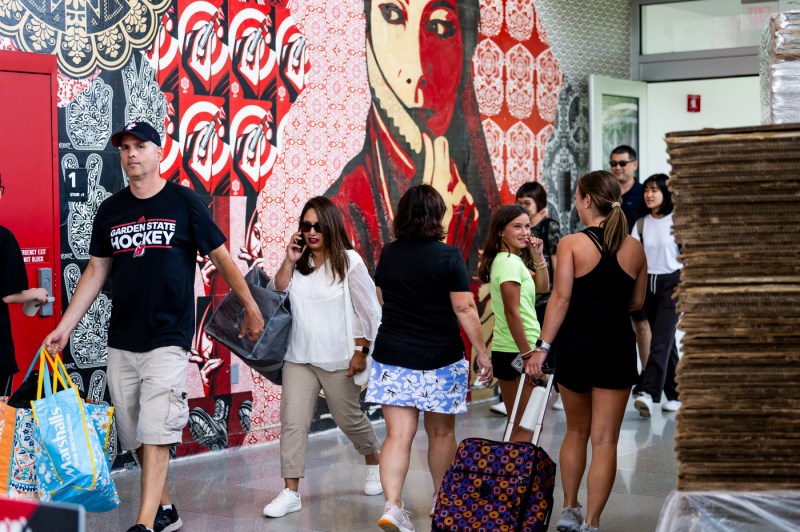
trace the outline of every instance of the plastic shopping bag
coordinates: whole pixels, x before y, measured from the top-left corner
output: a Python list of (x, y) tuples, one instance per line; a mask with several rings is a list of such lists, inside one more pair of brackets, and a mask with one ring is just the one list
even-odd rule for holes
[[(40, 376), (37, 394), (38, 399), (32, 402), (35, 431), (35, 454), (39, 496), (44, 501), (68, 502), (83, 505), (87, 511), (101, 512), (111, 510), (119, 504), (119, 498), (111, 476), (106, 454), (110, 415), (106, 416), (106, 421), (98, 420), (101, 427), (105, 424), (104, 443), (100, 438), (92, 413), (95, 409), (84, 404), (68, 375), (59, 357), (52, 358), (47, 351), (42, 348), (39, 372)], [(65, 389), (56, 392), (59, 381)]]
[(0, 495), (13, 499), (32, 500), (37, 500), (37, 489), (35, 471), (34, 448), (34, 429), (32, 413), (30, 409), (14, 408), (0, 401)]
[(0, 495), (19, 500), (38, 500), (35, 466), (34, 435), (34, 426), (30, 403), (35, 399), (38, 371), (34, 371), (38, 364), (40, 350), (33, 359), (23, 380), (23, 384), (8, 398), (0, 398)]

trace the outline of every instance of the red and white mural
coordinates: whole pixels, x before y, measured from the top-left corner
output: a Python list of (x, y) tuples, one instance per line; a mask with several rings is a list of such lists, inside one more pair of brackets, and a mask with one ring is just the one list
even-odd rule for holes
[(536, 14), (533, 2), (522, 0), (483, 0), (481, 22), (482, 38), (473, 59), (479, 104), (487, 137), (495, 176), (504, 203), (512, 201), (514, 193), (522, 183), (533, 180), (543, 181), (543, 163), (546, 144), (553, 130), (559, 93), (564, 82), (564, 76), (553, 56), (544, 28)]

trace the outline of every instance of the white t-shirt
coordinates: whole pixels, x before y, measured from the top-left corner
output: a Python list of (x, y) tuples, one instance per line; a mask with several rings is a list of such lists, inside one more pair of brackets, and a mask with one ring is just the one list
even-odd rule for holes
[(639, 237), (638, 222), (634, 224), (631, 235), (635, 238), (642, 241), (647, 260), (648, 274), (654, 274), (661, 275), (671, 273), (684, 267), (678, 260), (679, 251), (672, 232), (673, 222), (673, 217), (671, 213), (661, 218), (655, 218), (651, 213), (644, 217), (643, 226), (643, 239)]
[[(359, 254), (353, 250), (347, 250), (350, 265), (347, 274), (350, 297), (345, 297), (345, 283), (338, 280), (334, 283), (329, 261), (322, 267), (305, 276), (295, 270), (288, 288), (292, 315), (292, 326), (285, 360), (296, 363), (308, 363), (327, 371), (347, 369), (355, 347), (355, 338), (365, 338), (372, 343), (376, 337), (381, 318), (381, 308), (377, 299), (375, 286)], [(352, 303), (346, 308), (347, 300)]]

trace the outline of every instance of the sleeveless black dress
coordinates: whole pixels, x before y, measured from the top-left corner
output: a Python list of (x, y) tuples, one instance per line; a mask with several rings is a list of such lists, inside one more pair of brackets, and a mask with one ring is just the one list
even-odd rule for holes
[(589, 227), (582, 231), (600, 251), (602, 257), (594, 269), (579, 278), (575, 278), (568, 310), (554, 342), (556, 357), (556, 382), (574, 392), (585, 393), (594, 388), (620, 389), (631, 386), (638, 381), (637, 359), (635, 336), (629, 314), (630, 301), (635, 282), (620, 266), (616, 256), (603, 251), (603, 228)]

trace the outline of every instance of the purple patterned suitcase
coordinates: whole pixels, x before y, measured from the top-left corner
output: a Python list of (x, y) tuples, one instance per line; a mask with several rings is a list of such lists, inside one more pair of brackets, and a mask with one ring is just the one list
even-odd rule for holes
[(546, 530), (553, 503), (556, 466), (544, 450), (531, 443), (517, 442), (500, 442), (477, 438), (467, 438), (460, 443), (453, 462), (445, 475), (437, 500), (433, 523), (433, 531), (535, 531)]
[[(547, 530), (552, 509), (556, 469), (556, 465), (544, 450), (533, 443), (521, 442), (495, 441), (477, 438), (466, 438), (459, 444), (454, 459), (443, 480), (436, 502), (433, 521), (433, 531), (519, 531), (532, 532)], [(533, 432), (533, 442), (537, 443), (541, 434), (542, 424), (553, 383), (552, 374), (543, 386), (537, 386), (526, 405), (521, 424)], [(524, 384), (523, 378), (518, 387), (510, 419), (516, 419)], [(512, 433), (512, 424), (508, 422), (504, 436), (507, 441)], [(524, 425), (525, 420), (532, 424)]]

